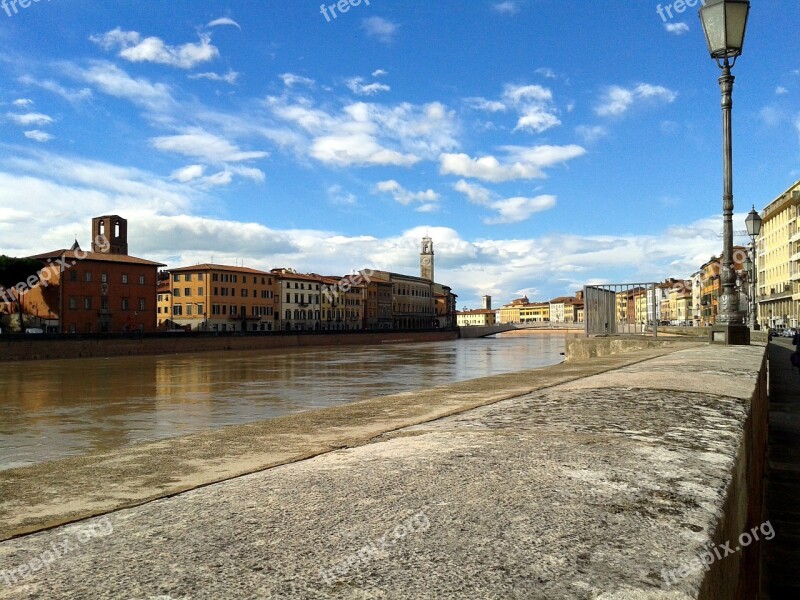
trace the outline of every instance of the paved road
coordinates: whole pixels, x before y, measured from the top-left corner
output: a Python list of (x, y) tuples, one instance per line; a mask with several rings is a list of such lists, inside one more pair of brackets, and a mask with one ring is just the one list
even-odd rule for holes
[(770, 372), (770, 423), (767, 492), (767, 504), (770, 520), (776, 532), (776, 537), (766, 548), (766, 557), (765, 571), (770, 600), (800, 599), (800, 372), (790, 365), (789, 358), (792, 348), (788, 339), (779, 339), (772, 341), (769, 350)]

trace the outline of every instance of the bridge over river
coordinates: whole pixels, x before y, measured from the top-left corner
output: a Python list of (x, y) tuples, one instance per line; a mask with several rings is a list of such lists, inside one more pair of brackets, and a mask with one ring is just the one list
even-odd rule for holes
[(480, 338), (516, 330), (558, 330), (578, 332), (584, 330), (583, 324), (560, 323), (562, 324), (544, 323), (525, 323), (519, 324), (509, 323), (486, 326), (463, 326), (459, 328), (460, 336), (463, 339)]

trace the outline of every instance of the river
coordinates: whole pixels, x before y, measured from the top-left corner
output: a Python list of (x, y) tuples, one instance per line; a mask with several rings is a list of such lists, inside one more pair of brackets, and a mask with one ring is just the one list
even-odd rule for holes
[(561, 362), (565, 344), (564, 333), (539, 333), (447, 342), (269, 350), (259, 351), (81, 359), (7, 363), (0, 366), (0, 470), (18, 467), (98, 450), (111, 450), (146, 441), (162, 439), (375, 397), (508, 372), (531, 369)]

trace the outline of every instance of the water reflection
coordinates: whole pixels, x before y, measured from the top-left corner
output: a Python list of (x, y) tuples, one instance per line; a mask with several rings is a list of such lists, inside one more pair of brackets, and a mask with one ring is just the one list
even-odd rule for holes
[(0, 368), (0, 470), (94, 450), (109, 450), (139, 442), (176, 436), (379, 396), (501, 373), (534, 368), (559, 362), (564, 348), (564, 336), (538, 334), (423, 344), (397, 344), (374, 346), (286, 349), (258, 352), (236, 352), (99, 359), (82, 359), (3, 364)]

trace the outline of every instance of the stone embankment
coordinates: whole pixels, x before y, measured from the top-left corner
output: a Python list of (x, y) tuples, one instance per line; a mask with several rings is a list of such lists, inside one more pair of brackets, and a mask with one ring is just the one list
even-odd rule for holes
[[(127, 505), (132, 507), (0, 543), (0, 598), (194, 599), (253, 598), (405, 598), (663, 600), (756, 598), (759, 552), (776, 534), (763, 519), (762, 491), (767, 415), (764, 346), (730, 347), (682, 343), (436, 388), (426, 393), (403, 394), (186, 438), (0, 473), (3, 538)], [(193, 486), (199, 489), (151, 501)]]

